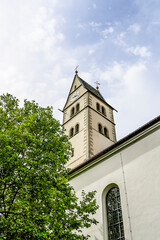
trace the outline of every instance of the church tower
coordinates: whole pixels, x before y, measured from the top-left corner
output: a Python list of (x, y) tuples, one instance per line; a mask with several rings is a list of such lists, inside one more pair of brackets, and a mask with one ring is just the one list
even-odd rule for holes
[(78, 71), (76, 71), (70, 91), (65, 105), (63, 109), (63, 125), (65, 129), (73, 148), (73, 153), (67, 167), (73, 168), (92, 157), (94, 155), (116, 142), (115, 125), (113, 115), (113, 110), (115, 110), (112, 106), (107, 103), (99, 91), (100, 90), (94, 88), (78, 76)]

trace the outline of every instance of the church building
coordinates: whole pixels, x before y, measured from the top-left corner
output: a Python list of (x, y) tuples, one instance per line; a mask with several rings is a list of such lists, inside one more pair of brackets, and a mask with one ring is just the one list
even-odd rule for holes
[(70, 183), (76, 191), (78, 197), (80, 197), (82, 189), (87, 192), (96, 190), (96, 199), (99, 206), (95, 217), (99, 223), (88, 229), (84, 229), (84, 233), (90, 235), (92, 240), (160, 240), (160, 151), (160, 116), (157, 117), (138, 129), (128, 135), (119, 141), (116, 140), (116, 133), (113, 112), (116, 111), (104, 98), (99, 91), (98, 86), (94, 88), (78, 76), (77, 70), (63, 111), (63, 125), (65, 129), (73, 148), (72, 156), (67, 166), (70, 170)]

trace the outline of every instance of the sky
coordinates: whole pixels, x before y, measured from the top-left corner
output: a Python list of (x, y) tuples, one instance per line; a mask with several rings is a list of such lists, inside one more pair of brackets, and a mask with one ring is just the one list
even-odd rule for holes
[(159, 115), (160, 91), (160, 0), (103, 0), (31, 0), (0, 0), (0, 94), (9, 93), (20, 99), (22, 103), (24, 99), (35, 100), (41, 107), (53, 106), (54, 117), (62, 123), (62, 113), (57, 109), (63, 109), (67, 97), (75, 74), (75, 67), (79, 64), (78, 73), (79, 76), (94, 87), (96, 81), (100, 82), (100, 92), (109, 104), (119, 111), (114, 113), (116, 125), (117, 140), (124, 137), (146, 123)]

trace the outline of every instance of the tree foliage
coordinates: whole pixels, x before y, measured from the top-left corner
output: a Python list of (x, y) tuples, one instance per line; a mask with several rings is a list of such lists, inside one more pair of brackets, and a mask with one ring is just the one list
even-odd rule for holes
[(0, 96), (0, 239), (12, 240), (27, 239), (37, 240), (38, 239), (70, 240), (75, 239), (88, 239), (88, 236), (84, 236), (81, 230), (89, 227), (97, 222), (93, 217), (97, 209), (95, 198), (95, 192), (86, 193), (82, 192), (81, 202), (78, 200), (73, 189), (68, 182), (68, 171), (65, 167), (71, 153), (71, 147), (67, 137), (58, 121), (53, 118), (52, 107), (43, 108), (33, 101), (32, 102), (25, 100), (23, 107), (19, 107), (19, 100), (9, 94)]

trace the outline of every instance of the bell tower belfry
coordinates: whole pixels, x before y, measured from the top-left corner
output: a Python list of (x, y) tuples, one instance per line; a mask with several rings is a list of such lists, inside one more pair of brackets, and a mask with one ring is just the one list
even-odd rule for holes
[(65, 105), (63, 109), (63, 125), (65, 129), (73, 148), (73, 153), (71, 158), (66, 167), (73, 168), (92, 157), (94, 155), (108, 147), (116, 142), (115, 123), (114, 124), (113, 112), (114, 108), (107, 103), (99, 91), (100, 90), (94, 88), (78, 76), (78, 71), (76, 70), (75, 74), (70, 91)]

